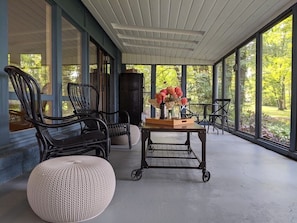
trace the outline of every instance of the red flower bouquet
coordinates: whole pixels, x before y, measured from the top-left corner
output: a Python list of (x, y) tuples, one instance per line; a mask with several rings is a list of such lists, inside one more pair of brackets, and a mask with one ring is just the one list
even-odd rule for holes
[(175, 105), (184, 106), (187, 104), (187, 98), (183, 97), (183, 93), (180, 87), (171, 87), (171, 86), (164, 89), (163, 89), (158, 93), (156, 93), (155, 98), (156, 99), (150, 99), (150, 101), (149, 101), (154, 107), (159, 108), (160, 104), (163, 102), (165, 103), (168, 110), (171, 110)]

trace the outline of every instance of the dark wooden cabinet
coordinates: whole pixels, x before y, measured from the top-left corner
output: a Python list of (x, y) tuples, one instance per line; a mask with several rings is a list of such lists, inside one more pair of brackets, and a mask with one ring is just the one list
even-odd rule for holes
[(141, 121), (141, 114), (143, 111), (143, 74), (139, 73), (122, 73), (121, 75), (120, 73), (119, 84), (119, 94), (120, 110), (125, 110), (129, 113), (130, 117), (130, 123), (138, 126)]

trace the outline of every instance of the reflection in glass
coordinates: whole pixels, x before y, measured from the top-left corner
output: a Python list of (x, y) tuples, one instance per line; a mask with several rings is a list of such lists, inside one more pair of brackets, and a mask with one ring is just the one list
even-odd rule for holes
[(90, 83), (95, 87), (98, 89), (100, 88), (100, 80), (99, 76), (100, 74), (98, 68), (98, 55), (97, 46), (91, 41), (89, 41), (89, 65), (90, 79)]
[[(62, 96), (67, 96), (67, 86), (68, 82), (81, 83), (82, 78), (81, 71), (81, 34), (77, 28), (64, 18), (62, 18)], [(64, 103), (63, 101), (62, 112), (63, 116), (73, 112), (73, 109), (70, 103)]]
[[(8, 45), (9, 51), (8, 60), (9, 64), (19, 67), (26, 72), (34, 77), (42, 88), (46, 85), (46, 92), (42, 96), (42, 100), (48, 101), (47, 105), (45, 106), (46, 114), (51, 115), (52, 113), (52, 106), (50, 95), (52, 95), (52, 70), (52, 60), (51, 62), (52, 55), (51, 50), (52, 46), (51, 31), (51, 6), (44, 1), (36, 0), (20, 0), (16, 1), (12, 0), (8, 0), (8, 38), (9, 42)], [(19, 100), (9, 100), (10, 127), (10, 131), (15, 131), (32, 127), (23, 119), (24, 112), (20, 106)], [(9, 91), (14, 92), (13, 88), (9, 81)]]

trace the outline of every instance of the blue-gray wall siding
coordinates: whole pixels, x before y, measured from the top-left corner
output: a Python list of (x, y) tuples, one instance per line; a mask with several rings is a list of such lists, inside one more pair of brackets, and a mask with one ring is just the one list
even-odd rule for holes
[(53, 0), (57, 5), (61, 7), (61, 9), (69, 15), (70, 15), (72, 20), (76, 22), (79, 26), (90, 34), (96, 41), (108, 54), (114, 58), (116, 58), (118, 53), (118, 49), (109, 37), (104, 31), (102, 28), (88, 11), (80, 0)]
[(8, 22), (8, 18), (7, 1), (5, 0), (6, 1), (1, 0), (0, 3), (0, 58), (0, 95), (1, 93), (0, 102), (1, 100), (0, 107), (0, 135), (1, 137), (0, 142), (0, 146), (3, 145), (7, 144), (9, 142), (8, 121), (8, 93), (7, 76), (3, 69), (7, 64), (8, 62), (8, 44), (7, 46), (8, 40), (8, 28), (7, 26)]
[[(10, 133), (9, 128), (8, 99), (8, 79), (7, 75), (4, 71), (4, 67), (8, 64), (8, 13), (7, 0), (0, 0), (0, 86), (1, 100), (0, 111), (0, 184), (5, 182), (22, 174), (29, 171), (37, 165), (39, 161), (39, 151), (35, 136), (35, 130), (33, 129)], [(49, 0), (48, 2), (53, 5), (53, 73), (61, 74), (61, 65), (62, 61), (60, 49), (61, 41), (61, 33), (59, 33), (61, 23), (61, 15), (65, 16), (75, 22), (79, 29), (83, 31), (84, 41), (87, 42), (90, 35), (114, 60), (114, 70), (111, 91), (111, 102), (116, 104), (115, 110), (118, 102), (117, 92), (119, 68), (121, 64), (121, 53), (115, 45), (93, 17), (85, 8), (80, 0)], [(58, 104), (61, 103), (61, 94), (57, 94), (55, 100)], [(52, 79), (56, 86), (59, 85), (57, 75)], [(54, 115), (61, 113), (61, 109), (54, 109)], [(84, 47), (89, 43), (83, 43)]]

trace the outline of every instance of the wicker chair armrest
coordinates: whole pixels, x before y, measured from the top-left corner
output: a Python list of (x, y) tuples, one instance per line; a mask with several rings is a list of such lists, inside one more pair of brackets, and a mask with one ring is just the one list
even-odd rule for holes
[(96, 129), (99, 129), (105, 132), (108, 137), (109, 137), (109, 130), (105, 122), (102, 120), (98, 118), (89, 117), (85, 117), (83, 118), (78, 119), (67, 121), (69, 122), (56, 123), (52, 124), (37, 122), (34, 120), (27, 120), (30, 121), (34, 126), (38, 127), (49, 128), (51, 129), (68, 127), (74, 125), (80, 124), (81, 126), (85, 124), (84, 123), (88, 121), (93, 121), (91, 122), (96, 123), (98, 128)]
[(50, 120), (65, 121), (70, 120), (77, 119), (81, 116), (76, 115), (78, 114), (74, 114), (72, 115), (60, 117), (48, 116), (44, 115), (44, 118)]
[(109, 129), (110, 138), (111, 137), (125, 135), (129, 133), (130, 133), (130, 124), (128, 123), (113, 123), (111, 124), (107, 124), (107, 126)]
[(124, 110), (117, 110), (119, 111), (112, 112), (108, 112), (100, 111), (99, 114), (102, 119), (106, 121), (107, 120), (109, 120), (108, 116), (109, 117), (117, 117), (117, 118), (120, 124), (121, 123), (130, 123), (130, 117), (128, 112)]

